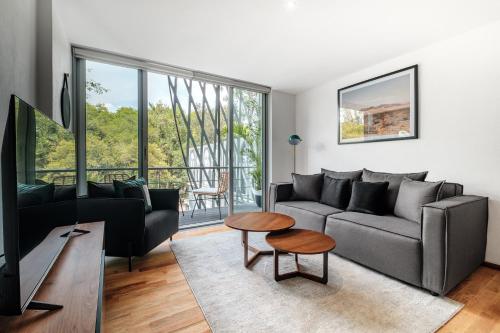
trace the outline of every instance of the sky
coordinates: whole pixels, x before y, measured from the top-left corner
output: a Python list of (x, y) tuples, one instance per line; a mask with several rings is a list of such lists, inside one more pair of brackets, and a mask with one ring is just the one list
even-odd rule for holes
[[(138, 70), (124, 67), (100, 63), (99, 62), (87, 61), (87, 80), (92, 80), (101, 84), (108, 91), (100, 95), (93, 93), (87, 95), (87, 102), (94, 104), (103, 104), (107, 106), (109, 110), (113, 112), (122, 107), (129, 107), (138, 108)], [(166, 75), (148, 72), (148, 102), (155, 104), (161, 101), (164, 104), (171, 105), (171, 101), (168, 83), (168, 79)], [(180, 102), (183, 107), (188, 105), (189, 95), (187, 89), (182, 79), (178, 79), (178, 85), (177, 94)], [(198, 82), (194, 81), (192, 91), (193, 98), (197, 104), (202, 102), (202, 92)], [(215, 92), (212, 85), (207, 84), (206, 92), (207, 100), (211, 106), (215, 106)]]
[(352, 109), (358, 109), (371, 106), (377, 106), (382, 104), (399, 103), (410, 103), (410, 74), (407, 73), (403, 75), (395, 78), (378, 80), (367, 83), (363, 88), (354, 87), (353, 91), (344, 92), (342, 95), (342, 105)]

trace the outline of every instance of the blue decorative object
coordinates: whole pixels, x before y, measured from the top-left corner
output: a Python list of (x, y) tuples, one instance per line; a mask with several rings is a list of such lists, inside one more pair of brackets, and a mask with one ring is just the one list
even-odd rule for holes
[(294, 164), (293, 171), (295, 174), (296, 168), (296, 146), (302, 142), (302, 140), (299, 135), (295, 134), (293, 134), (289, 136), (288, 140), (289, 144), (293, 146), (293, 160)]
[(302, 142), (302, 140), (297, 134), (293, 134), (292, 136), (291, 134), (288, 140), (289, 144), (294, 145), (294, 146), (300, 144), (298, 143)]

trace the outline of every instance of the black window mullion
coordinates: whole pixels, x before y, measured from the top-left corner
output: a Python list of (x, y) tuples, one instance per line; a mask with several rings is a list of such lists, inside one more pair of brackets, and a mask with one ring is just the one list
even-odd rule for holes
[(147, 75), (147, 71), (143, 70), (138, 70), (138, 117), (139, 117), (138, 122), (138, 165), (139, 169), (138, 171), (139, 175), (147, 180), (148, 178), (148, 108), (148, 96)]

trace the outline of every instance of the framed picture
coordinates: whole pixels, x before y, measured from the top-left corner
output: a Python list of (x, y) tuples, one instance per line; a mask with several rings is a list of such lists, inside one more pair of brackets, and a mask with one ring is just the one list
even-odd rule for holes
[(412, 139), (418, 138), (418, 64), (403, 69), (370, 79), (338, 90), (338, 144), (345, 144)]

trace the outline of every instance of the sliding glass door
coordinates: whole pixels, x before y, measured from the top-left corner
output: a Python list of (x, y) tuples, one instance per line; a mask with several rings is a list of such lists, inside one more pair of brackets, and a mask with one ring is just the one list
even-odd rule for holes
[(139, 161), (138, 157), (139, 145), (138, 138), (139, 128), (138, 99), (138, 70), (90, 61), (86, 61), (86, 79), (85, 83), (86, 95), (85, 111), (86, 115), (86, 178), (91, 181), (98, 182), (110, 182), (114, 179), (126, 179), (138, 174)]
[[(185, 225), (211, 221), (228, 215), (228, 165), (227, 124), (228, 96), (226, 87), (205, 82), (160, 74), (148, 73), (148, 173), (150, 186), (156, 188), (180, 188), (180, 209), (189, 218), (182, 218)], [(199, 214), (198, 210), (203, 210), (203, 214)]]
[(263, 158), (264, 154), (263, 143), (263, 124), (264, 94), (256, 92), (235, 88), (233, 90), (232, 127), (232, 138), (231, 142), (232, 148), (231, 170), (232, 176), (232, 192), (233, 212), (254, 211), (262, 210), (263, 204), (263, 199), (262, 190), (264, 181), (263, 177), (264, 163)]
[(262, 192), (264, 181), (265, 159), (264, 144), (266, 101), (266, 94), (222, 84), (118, 65), (84, 59), (76, 59), (77, 80), (76, 84), (78, 115), (79, 179), (81, 194), (85, 194), (86, 180), (109, 183), (116, 179), (122, 180), (135, 176), (147, 178), (150, 188), (180, 188), (179, 210), (183, 213), (181, 224), (188, 225), (219, 220), (233, 212), (262, 210), (265, 196)]

